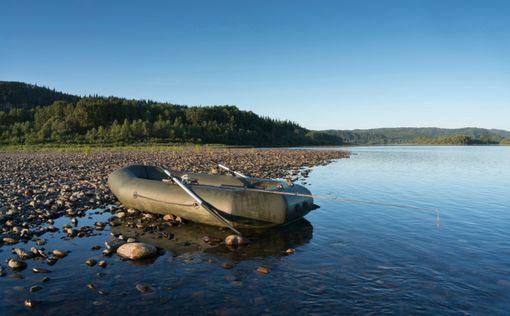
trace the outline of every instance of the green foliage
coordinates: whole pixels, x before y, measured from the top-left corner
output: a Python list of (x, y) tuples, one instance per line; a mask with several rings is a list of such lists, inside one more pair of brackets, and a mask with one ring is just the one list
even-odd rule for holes
[[(337, 145), (342, 145), (342, 139), (325, 133), (309, 131), (292, 122), (276, 120), (265, 117), (261, 117), (250, 111), (242, 111), (234, 106), (190, 107), (143, 100), (132, 100), (110, 97), (99, 97), (95, 96), (68, 100), (57, 100), (50, 104), (26, 108), (12, 108), (7, 111), (0, 111), (0, 144), (98, 144), (121, 145), (140, 143), (183, 143), (270, 146)], [(3, 99), (13, 106), (18, 98), (11, 99)], [(36, 96), (43, 88), (24, 91), (28, 93), (36, 91)], [(0, 84), (0, 95), (12, 95), (2, 90)], [(30, 100), (38, 98), (26, 96)]]
[(510, 138), (510, 132), (501, 130), (474, 128), (451, 129), (429, 128), (382, 128), (380, 129), (356, 130), (346, 131), (348, 130), (333, 130), (323, 131), (326, 133), (337, 136), (342, 138), (346, 144), (362, 145), (363, 144), (462, 144), (466, 145), (481, 144), (497, 144), (505, 137)]
[(505, 145), (510, 145), (510, 138), (506, 138), (502, 140), (501, 140), (500, 144)]
[(67, 94), (46, 88), (20, 82), (0, 81), (0, 110), (5, 111), (15, 107), (29, 109), (38, 106), (42, 106), (49, 105), (58, 100), (63, 100), (69, 102), (74, 102), (78, 101), (79, 97)]

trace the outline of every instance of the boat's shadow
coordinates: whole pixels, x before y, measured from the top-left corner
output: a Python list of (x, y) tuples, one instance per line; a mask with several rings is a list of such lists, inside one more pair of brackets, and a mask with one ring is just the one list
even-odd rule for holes
[[(307, 220), (302, 218), (284, 226), (269, 229), (261, 232), (251, 231), (243, 231), (244, 236), (250, 240), (250, 244), (235, 249), (229, 248), (222, 242), (225, 237), (231, 234), (229, 231), (221, 230), (216, 227), (192, 223), (191, 222), (181, 226), (168, 228), (165, 230), (175, 236), (171, 239), (161, 238), (159, 234), (145, 233), (140, 229), (130, 228), (124, 225), (112, 227), (111, 231), (115, 234), (121, 234), (127, 237), (134, 237), (140, 241), (152, 244), (165, 250), (175, 257), (187, 259), (189, 255), (206, 254), (224, 260), (239, 261), (262, 258), (270, 256), (281, 256), (288, 255), (288, 252), (306, 244), (313, 238), (313, 225)], [(140, 262), (140, 264), (151, 264), (153, 260), (145, 262)]]

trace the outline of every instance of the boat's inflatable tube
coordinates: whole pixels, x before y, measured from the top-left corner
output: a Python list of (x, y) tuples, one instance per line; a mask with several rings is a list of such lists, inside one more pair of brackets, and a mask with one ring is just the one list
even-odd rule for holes
[[(172, 171), (172, 174), (186, 180), (190, 189), (202, 199), (211, 205), (233, 226), (237, 228), (262, 228), (276, 226), (290, 222), (305, 215), (315, 207), (311, 197), (293, 196), (271, 193), (267, 191), (311, 195), (310, 191), (304, 187), (297, 184), (290, 186), (285, 182), (265, 179), (251, 178), (243, 179), (230, 176), (180, 172)], [(225, 225), (200, 206), (179, 186), (169, 181), (167, 176), (156, 166), (132, 165), (117, 170), (109, 175), (108, 183), (113, 193), (125, 206), (148, 212), (163, 214), (172, 214), (194, 222), (218, 226)], [(255, 193), (249, 189), (263, 190)]]

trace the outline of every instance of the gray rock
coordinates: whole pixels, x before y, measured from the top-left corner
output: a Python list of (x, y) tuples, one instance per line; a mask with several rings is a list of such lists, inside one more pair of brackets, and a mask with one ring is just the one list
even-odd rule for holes
[(108, 250), (115, 251), (121, 246), (125, 244), (126, 242), (125, 240), (119, 239), (112, 239), (114, 240), (107, 241), (106, 240), (105, 245)]

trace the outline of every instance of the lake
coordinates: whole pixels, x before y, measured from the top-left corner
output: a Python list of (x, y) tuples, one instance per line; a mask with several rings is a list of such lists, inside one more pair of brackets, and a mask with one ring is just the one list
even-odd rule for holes
[[(235, 251), (222, 247), (210, 247), (201, 240), (204, 235), (223, 237), (226, 233), (215, 228), (189, 223), (173, 231), (175, 238), (171, 242), (140, 234), (139, 239), (153, 243), (166, 250), (165, 254), (151, 261), (135, 264), (122, 261), (116, 256), (107, 259), (108, 268), (89, 267), (83, 263), (89, 258), (103, 260), (101, 253), (91, 251), (92, 245), (101, 245), (109, 239), (110, 227), (92, 237), (62, 242), (59, 234), (45, 234), (48, 240), (47, 249), (64, 248), (72, 251), (68, 257), (58, 262), (43, 290), (27, 295), (27, 289), (34, 284), (41, 284), (42, 275), (23, 271), (23, 280), (7, 276), (0, 278), (0, 314), (53, 314), (67, 312), (79, 315), (123, 313), (216, 314), (461, 314), (508, 315), (510, 306), (510, 147), (390, 146), (346, 148), (353, 153), (351, 159), (340, 159), (326, 166), (317, 167), (305, 181), (314, 194), (327, 198), (314, 201), (321, 207), (292, 225), (249, 237), (254, 243)], [(88, 218), (80, 219), (80, 225), (90, 225), (111, 215), (107, 212), (91, 210)], [(127, 227), (111, 227), (112, 232), (132, 236), (138, 232)], [(29, 297), (39, 304), (31, 310), (25, 309), (21, 300)], [(9, 245), (0, 248), (1, 262), (12, 256)], [(153, 290), (142, 294), (134, 287), (139, 282), (147, 285)], [(59, 227), (70, 222), (69, 218), (60, 218), (55, 226)], [(260, 265), (269, 268), (269, 274), (256, 272)], [(294, 249), (293, 255), (286, 252), (289, 248)], [(229, 262), (233, 267), (223, 268)], [(94, 289), (87, 287), (92, 282)]]

